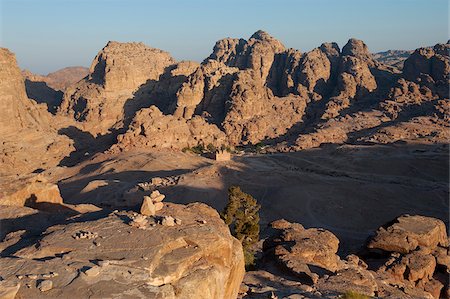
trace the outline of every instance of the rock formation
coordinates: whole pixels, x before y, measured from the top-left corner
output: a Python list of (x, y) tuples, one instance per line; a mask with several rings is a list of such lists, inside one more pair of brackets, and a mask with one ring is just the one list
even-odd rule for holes
[[(17, 296), (29, 298), (40, 298), (43, 291), (46, 298), (77, 297), (97, 296), (116, 297), (177, 298), (209, 298), (225, 299), (236, 298), (244, 273), (244, 259), (241, 244), (233, 238), (216, 211), (205, 205), (196, 203), (185, 206), (170, 204), (160, 211), (162, 216), (173, 216), (183, 220), (182, 224), (174, 227), (161, 225), (149, 218), (153, 224), (142, 230), (128, 225), (126, 219), (131, 219), (132, 215), (128, 212), (116, 212), (98, 220), (70, 223), (63, 227), (58, 226), (50, 227), (39, 242), (39, 247), (34, 244), (15, 252), (13, 256), (0, 259), (0, 270), (3, 282), (16, 283), (20, 284)], [(92, 238), (74, 238), (80, 232), (92, 232)]]
[[(0, 48), (0, 126), (0, 133), (2, 137), (2, 141), (0, 144), (0, 161), (2, 166), (0, 172), (0, 176), (27, 173), (31, 172), (42, 167), (50, 167), (55, 165), (66, 155), (72, 150), (71, 141), (65, 137), (57, 135), (56, 128), (51, 116), (47, 111), (45, 107), (27, 98), (25, 90), (24, 80), (15, 60), (15, 56), (8, 49)], [(39, 153), (39, 158), (33, 158), (36, 153)]]
[(83, 67), (67, 67), (44, 76), (34, 74), (27, 70), (21, 72), (25, 79), (25, 83), (27, 96), (39, 103), (46, 103), (50, 112), (55, 113), (61, 103), (63, 96), (63, 92), (71, 85), (76, 83), (85, 77), (88, 73), (88, 69)]
[(164, 72), (166, 68), (175, 62), (169, 54), (163, 51), (148, 47), (141, 43), (129, 43), (109, 42), (96, 56), (90, 68), (88, 76), (84, 79), (66, 90), (61, 106), (59, 110), (61, 114), (70, 116), (80, 122), (86, 123), (88, 130), (94, 133), (103, 133), (124, 119), (125, 113), (124, 108), (125, 102), (133, 100), (133, 94), (143, 85), (149, 81), (157, 81)]
[(318, 282), (319, 274), (335, 272), (340, 266), (339, 264), (340, 260), (336, 254), (338, 249), (339, 241), (331, 232), (315, 228), (307, 229), (296, 223), (290, 223), (285, 220), (279, 220), (271, 223), (271, 227), (279, 231), (264, 243), (265, 250), (272, 250), (277, 261), (284, 267), (296, 275), (314, 283)]
[(271, 236), (265, 241), (264, 246), (265, 262), (275, 260), (279, 266), (290, 274), (294, 274), (312, 287), (306, 288), (300, 285), (287, 288), (287, 282), (278, 291), (283, 294), (299, 293), (307, 298), (337, 298), (333, 296), (351, 291), (364, 295), (385, 298), (445, 298), (448, 286), (448, 276), (450, 256), (448, 252), (448, 238), (444, 223), (440, 220), (428, 217), (404, 215), (394, 220), (391, 225), (380, 228), (368, 245), (369, 254), (363, 254), (361, 258), (353, 254), (342, 260), (336, 254), (338, 248), (339, 240), (329, 231), (314, 228), (306, 229), (301, 225), (283, 220), (278, 220), (271, 223), (273, 230)]
[(134, 148), (172, 148), (180, 150), (187, 147), (193, 147), (203, 143), (205, 145), (212, 144), (218, 147), (226, 143), (225, 134), (214, 125), (208, 123), (202, 118), (198, 116), (188, 120), (169, 115), (163, 115), (161, 111), (154, 105), (149, 108), (141, 109), (133, 119), (126, 133), (118, 136), (118, 143), (112, 147), (112, 151), (122, 150)]
[(45, 75), (46, 76), (34, 74), (27, 70), (24, 70), (22, 73), (26, 80), (33, 82), (43, 82), (51, 88), (55, 90), (63, 91), (71, 85), (76, 83), (85, 77), (89, 74), (89, 69), (85, 67), (77, 66), (67, 67)]

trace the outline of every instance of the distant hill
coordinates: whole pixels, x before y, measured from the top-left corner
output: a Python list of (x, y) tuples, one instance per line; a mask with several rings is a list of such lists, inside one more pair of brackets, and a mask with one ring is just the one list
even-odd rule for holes
[(88, 68), (77, 66), (72, 67), (67, 67), (51, 73), (46, 76), (35, 74), (27, 70), (23, 70), (22, 74), (25, 80), (26, 91), (29, 98), (33, 99), (39, 103), (46, 103), (50, 112), (55, 112), (61, 102), (63, 94), (67, 87), (78, 82), (90, 73)]
[(412, 50), (390, 50), (386, 51), (380, 52), (373, 54), (373, 58), (381, 63), (395, 67), (400, 70), (404, 69), (403, 68), (404, 61), (415, 51)]

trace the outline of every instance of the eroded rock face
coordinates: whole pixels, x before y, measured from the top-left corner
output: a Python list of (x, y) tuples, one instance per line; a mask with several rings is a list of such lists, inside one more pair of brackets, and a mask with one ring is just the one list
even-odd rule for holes
[[(445, 293), (448, 287), (448, 247), (445, 226), (441, 220), (429, 217), (419, 216), (401, 216), (387, 229), (389, 237), (383, 235), (383, 244), (376, 255), (364, 254), (361, 250), (361, 256), (352, 254), (341, 260), (337, 255), (339, 240), (329, 231), (314, 228), (306, 229), (298, 223), (292, 223), (285, 220), (278, 220), (271, 223), (270, 237), (265, 240), (263, 248), (264, 254), (257, 276), (262, 277), (266, 275), (263, 270), (271, 269), (271, 273), (278, 273), (272, 269), (272, 261), (276, 261), (280, 269), (290, 276), (273, 277), (266, 284), (261, 280), (262, 284), (256, 287), (257, 291), (273, 290), (275, 294), (290, 299), (289, 295), (298, 294), (306, 298), (340, 298), (341, 294), (351, 291), (356, 293), (379, 298), (445, 298)], [(378, 241), (380, 234), (385, 234), (386, 228), (380, 227), (374, 240)], [(415, 246), (409, 246), (406, 252), (402, 245), (406, 242), (414, 242)], [(296, 275), (299, 281), (292, 281), (292, 274)], [(253, 273), (249, 273), (247, 281), (251, 280)], [(378, 254), (382, 246), (384, 255)], [(369, 250), (373, 248), (369, 242)]]
[(90, 68), (88, 77), (66, 90), (60, 109), (60, 113), (74, 117), (78, 121), (88, 123), (90, 131), (94, 133), (104, 132), (124, 118), (124, 106), (127, 100), (131, 99), (140, 86), (149, 81), (158, 80), (167, 67), (175, 63), (174, 59), (166, 52), (148, 47), (141, 43), (129, 43), (109, 42), (96, 56)]
[(192, 118), (195, 112), (200, 113), (206, 113), (218, 123), (223, 118), (225, 111), (225, 100), (229, 92), (230, 84), (234, 74), (239, 70), (233, 67), (229, 67), (222, 63), (215, 60), (208, 60), (201, 65), (196, 71), (187, 78), (187, 82), (185, 82), (177, 92), (177, 97), (176, 106), (174, 110), (174, 116), (181, 117), (188, 119)]
[(277, 137), (286, 133), (293, 124), (301, 121), (306, 105), (306, 100), (298, 96), (292, 95), (284, 97), (278, 97), (274, 96), (270, 89), (265, 87), (257, 75), (251, 70), (247, 70), (239, 73), (231, 88), (230, 99), (227, 105), (227, 112), (224, 120), (222, 126), (231, 144), (255, 144), (263, 140)]
[[(0, 134), (2, 138), (0, 145), (0, 163), (2, 166), (0, 170), (0, 176), (27, 173), (44, 166), (55, 166), (66, 155), (70, 152), (73, 148), (69, 139), (58, 135), (56, 131), (56, 125), (52, 120), (44, 105), (39, 105), (35, 102), (27, 98), (25, 90), (24, 80), (16, 61), (14, 54), (4, 48), (0, 48)], [(40, 157), (36, 157), (38, 152)]]
[(18, 67), (16, 62), (15, 55), (5, 48), (0, 48), (0, 79), (0, 109), (1, 113), (0, 122), (0, 135), (15, 133), (14, 131), (30, 128), (39, 124), (41, 120), (40, 117), (46, 119), (38, 114), (43, 114), (41, 110), (28, 99), (25, 91), (24, 80)]
[[(170, 204), (160, 211), (160, 216), (172, 216), (182, 220), (182, 224), (175, 226), (165, 226), (158, 224), (142, 229), (128, 225), (131, 215), (126, 212), (119, 212), (98, 220), (68, 224), (64, 227), (55, 226), (48, 229), (38, 248), (33, 245), (15, 253), (16, 258), (4, 258), (0, 260), (1, 275), (5, 281), (22, 283), (18, 291), (18, 296), (30, 298), (41, 298), (40, 291), (32, 279), (48, 279), (52, 281), (52, 288), (45, 291), (45, 298), (78, 297), (82, 298), (88, 296), (150, 298), (212, 298), (223, 299), (236, 298), (244, 273), (244, 261), (241, 243), (233, 238), (216, 211), (205, 205), (196, 203), (185, 206)], [(72, 237), (82, 230), (94, 233), (94, 239), (77, 239)], [(28, 259), (42, 257), (42, 261)], [(29, 283), (31, 287), (26, 287), (24, 283)], [(47, 273), (58, 273), (52, 276)], [(201, 223), (197, 220), (207, 220)], [(59, 258), (54, 256), (61, 254)]]
[(426, 77), (431, 77), (434, 82), (439, 82), (448, 83), (450, 67), (449, 58), (449, 54), (450, 44), (438, 44), (431, 48), (418, 48), (405, 62), (403, 71), (405, 78), (412, 81), (421, 80), (426, 80)]
[(264, 81), (266, 80), (275, 57), (275, 55), (285, 51), (284, 45), (279, 41), (264, 31), (259, 30), (252, 35), (248, 41), (241, 39), (224, 39), (217, 42), (209, 59), (217, 60), (231, 67), (237, 67), (240, 69), (252, 69), (258, 77)]
[(113, 146), (112, 150), (121, 150), (133, 148), (172, 148), (181, 150), (186, 147), (192, 147), (201, 144), (207, 145), (212, 144), (218, 147), (227, 144), (225, 134), (214, 125), (207, 123), (203, 118), (196, 116), (189, 120), (169, 115), (165, 115), (155, 106), (140, 110), (135, 117), (129, 127), (128, 131), (124, 135), (119, 135), (117, 144)]

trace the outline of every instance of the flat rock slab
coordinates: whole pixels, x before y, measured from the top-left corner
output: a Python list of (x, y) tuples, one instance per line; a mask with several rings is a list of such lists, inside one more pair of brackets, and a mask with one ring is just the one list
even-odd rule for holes
[[(215, 210), (203, 204), (195, 203), (186, 206), (173, 204), (168, 204), (161, 212), (161, 216), (171, 216), (182, 220), (183, 225), (170, 227), (157, 224), (146, 229), (139, 229), (129, 225), (133, 213), (127, 212), (118, 212), (97, 220), (50, 227), (39, 242), (16, 252), (14, 257), (0, 259), (0, 276), (7, 281), (22, 282), (18, 294), (22, 298), (109, 298), (205, 298), (236, 298), (244, 273), (244, 261), (241, 243), (231, 236), (228, 229)], [(57, 277), (52, 277), (52, 289), (42, 292), (37, 287), (44, 273), (58, 273)], [(98, 235), (93, 239), (75, 239), (71, 236), (80, 231), (90, 231)], [(206, 219), (208, 224), (199, 224), (198, 219)]]
[(444, 246), (448, 246), (448, 239), (444, 222), (438, 219), (429, 217), (404, 215), (396, 219), (393, 224), (387, 227), (381, 227), (377, 232), (375, 237), (368, 243), (368, 248), (381, 250), (391, 252), (409, 253), (410, 251), (414, 250), (419, 246), (425, 247), (430, 249), (434, 249), (439, 245)]

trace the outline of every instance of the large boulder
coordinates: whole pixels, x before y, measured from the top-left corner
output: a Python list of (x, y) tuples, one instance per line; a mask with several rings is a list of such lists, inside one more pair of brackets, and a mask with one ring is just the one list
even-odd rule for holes
[[(130, 226), (134, 214), (127, 212), (112, 213), (108, 217), (86, 222), (76, 222), (62, 226), (49, 227), (39, 242), (39, 246), (33, 245), (14, 253), (15, 258), (1, 258), (0, 263), (0, 274), (3, 279), (11, 283), (22, 282), (17, 295), (24, 298), (74, 298), (99, 297), (118, 298), (131, 297), (154, 298), (188, 298), (223, 299), (236, 298), (244, 273), (244, 259), (241, 243), (231, 236), (228, 228), (223, 222), (216, 211), (206, 205), (195, 203), (188, 206), (168, 204), (158, 213), (161, 218), (175, 217), (183, 222), (175, 226), (165, 226), (156, 218), (148, 217), (146, 226)], [(36, 287), (38, 282), (43, 280), (52, 280), (52, 288), (43, 293)]]
[(443, 221), (435, 218), (416, 215), (404, 215), (399, 217), (391, 224), (384, 227), (380, 227), (373, 238), (369, 242), (367, 246), (371, 249), (376, 249), (384, 251), (393, 252), (408, 253), (418, 248), (419, 246), (428, 248), (431, 250), (435, 249), (438, 245), (444, 246), (448, 246), (448, 239), (445, 225)]
[(317, 282), (320, 276), (336, 272), (341, 266), (341, 261), (337, 253), (339, 242), (336, 236), (327, 230), (314, 228), (306, 229), (301, 225), (297, 223), (291, 223), (285, 220), (278, 220), (271, 223), (271, 227), (275, 230), (274, 234), (264, 242), (264, 250), (269, 253), (270, 252), (283, 268), (288, 269), (291, 273), (304, 279), (308, 282)]

